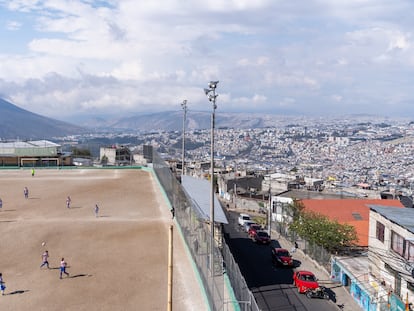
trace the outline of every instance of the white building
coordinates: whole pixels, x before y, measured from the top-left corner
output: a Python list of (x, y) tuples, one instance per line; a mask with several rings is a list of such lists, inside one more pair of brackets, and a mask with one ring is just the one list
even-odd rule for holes
[(131, 152), (128, 147), (115, 145), (114, 146), (106, 147), (101, 147), (100, 150), (100, 160), (103, 164), (108, 165), (129, 165), (133, 164), (133, 156)]
[(369, 239), (369, 249), (368, 253), (369, 265), (369, 279), (370, 285), (376, 290), (376, 297), (371, 297), (377, 304), (377, 310), (406, 310), (406, 303), (414, 303), (414, 209), (410, 208), (405, 208), (370, 206)]

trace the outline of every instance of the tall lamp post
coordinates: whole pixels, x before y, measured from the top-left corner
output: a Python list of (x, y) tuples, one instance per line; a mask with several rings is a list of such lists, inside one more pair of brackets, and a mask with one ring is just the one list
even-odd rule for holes
[(216, 88), (219, 81), (210, 81), (208, 85), (210, 87), (203, 89), (210, 102), (212, 102), (211, 128), (211, 165), (210, 163), (211, 169), (210, 180), (211, 184), (210, 213), (210, 228), (211, 232), (210, 233), (210, 261), (211, 277), (214, 277), (214, 233), (215, 229), (214, 214), (214, 132), (215, 120), (216, 100), (217, 96), (216, 92)]
[(272, 190), (271, 184), (272, 180), (271, 178), (271, 174), (269, 174), (269, 199), (268, 220), (268, 233), (271, 238), (271, 229), (272, 213), (273, 209), (272, 202)]
[(183, 129), (182, 148), (182, 170), (181, 174), (184, 175), (185, 175), (185, 137), (185, 127), (187, 108), (187, 100), (183, 100), (183, 103), (181, 104), (183, 111)]

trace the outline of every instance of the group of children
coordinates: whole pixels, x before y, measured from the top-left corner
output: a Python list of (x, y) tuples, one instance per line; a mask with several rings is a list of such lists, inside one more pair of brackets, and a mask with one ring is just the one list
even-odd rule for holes
[[(69, 208), (71, 207), (71, 204), (72, 200), (70, 196), (67, 196), (66, 203), (66, 207)], [(29, 191), (27, 187), (24, 187), (24, 191), (23, 189), (25, 199), (28, 199), (29, 197)], [(94, 210), (95, 214), (95, 217), (98, 217), (99, 212), (99, 208), (98, 204), (95, 204)], [(0, 208), (2, 208), (3, 203), (0, 197)]]
[[(64, 273), (69, 278), (69, 274), (66, 270), (67, 266), (67, 262), (65, 261), (63, 257), (62, 256), (60, 263), (60, 278), (61, 280)], [(41, 269), (44, 265), (45, 266), (49, 269), (50, 269), (49, 262), (49, 255), (48, 250), (44, 250), (46, 251), (42, 254), (42, 263), (40, 266)], [(5, 296), (5, 290), (6, 288), (2, 273), (0, 273), (0, 290), (3, 296), (4, 294)], [(66, 203), (66, 208), (70, 208), (72, 200), (70, 196), (67, 196)], [(25, 188), (23, 190), (25, 199), (29, 199), (29, 191), (27, 187), (23, 187)], [(94, 213), (95, 211), (95, 217), (98, 217), (99, 209), (99, 208), (98, 204), (95, 204)], [(1, 197), (0, 200), (0, 209), (2, 208), (3, 204)], [(32, 170), (32, 176), (34, 176), (34, 170)]]
[[(63, 257), (62, 257), (60, 262), (60, 266), (59, 271), (60, 269), (60, 278), (61, 280), (64, 273), (67, 277), (69, 277), (69, 273), (66, 271), (67, 265), (67, 263)], [(45, 266), (49, 269), (50, 269), (49, 262), (49, 255), (48, 250), (44, 250), (46, 251), (42, 254), (42, 263), (40, 266), (41, 269), (44, 265)], [(5, 296), (5, 290), (6, 288), (2, 273), (0, 273), (0, 290), (3, 296), (4, 294)]]
[[(62, 275), (64, 274), (69, 277), (69, 273), (66, 270), (67, 264), (63, 257), (61, 258), (60, 267), (60, 279), (62, 279)], [(44, 250), (46, 251), (42, 254), (42, 264), (40, 265), (40, 269), (41, 268), (46, 265), (48, 269), (50, 269), (49, 264), (49, 255), (48, 250)]]

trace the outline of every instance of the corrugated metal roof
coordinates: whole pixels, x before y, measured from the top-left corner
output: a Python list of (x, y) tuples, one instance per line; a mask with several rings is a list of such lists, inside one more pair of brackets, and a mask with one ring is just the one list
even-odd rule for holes
[(0, 148), (21, 148), (46, 147), (58, 147), (61, 145), (45, 140), (39, 140), (35, 141), (25, 141), (5, 142), (0, 142)]
[(375, 205), (369, 205), (370, 209), (380, 214), (384, 217), (398, 225), (406, 229), (412, 233), (414, 233), (414, 208), (406, 208), (386, 207)]
[[(204, 179), (199, 179), (185, 175), (181, 175), (181, 183), (185, 191), (192, 200), (193, 202), (193, 206), (197, 211), (201, 218), (208, 220), (210, 219), (210, 207), (211, 187), (210, 182)], [(214, 198), (214, 218), (215, 222), (223, 223), (228, 225), (228, 221), (223, 210), (219, 201), (215, 195)]]

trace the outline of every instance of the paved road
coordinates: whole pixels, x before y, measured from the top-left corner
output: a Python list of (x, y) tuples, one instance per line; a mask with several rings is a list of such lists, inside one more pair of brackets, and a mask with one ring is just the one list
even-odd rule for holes
[[(293, 284), (293, 269), (276, 267), (272, 264), (271, 255), (271, 246), (259, 245), (254, 243), (247, 237), (247, 233), (242, 230), (237, 224), (238, 213), (232, 212), (228, 212), (229, 224), (224, 227), (226, 239), (234, 257), (237, 262), (250, 290), (252, 291), (259, 306), (262, 311), (269, 311), (273, 310), (286, 311), (310, 311), (314, 310), (323, 311), (339, 310), (336, 304), (332, 301), (316, 299), (309, 299), (304, 294), (299, 294)], [(276, 247), (281, 245), (277, 240), (272, 240), (272, 246)], [(296, 260), (297, 269), (300, 269), (301, 262)], [(331, 292), (333, 298), (334, 293)]]

